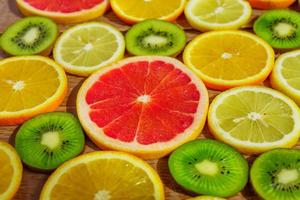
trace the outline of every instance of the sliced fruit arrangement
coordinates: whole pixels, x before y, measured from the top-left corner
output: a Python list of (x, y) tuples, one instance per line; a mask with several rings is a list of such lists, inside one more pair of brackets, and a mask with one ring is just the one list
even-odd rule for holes
[(23, 167), (20, 159), (17, 153), (13, 147), (9, 144), (3, 141), (0, 141), (0, 175), (1, 179), (0, 186), (0, 199), (3, 200), (11, 200), (18, 190), (21, 183), (22, 177)]
[(222, 30), (237, 29), (249, 22), (252, 12), (251, 6), (247, 1), (243, 0), (189, 0), (185, 9), (185, 15), (189, 23), (196, 29), (203, 31), (218, 30)]
[(125, 43), (123, 35), (117, 29), (110, 25), (105, 23), (94, 22), (90, 22), (77, 25), (69, 29), (62, 34), (59, 38), (55, 46), (53, 54), (56, 61), (63, 66), (66, 71), (72, 74), (83, 76), (87, 76), (101, 68), (109, 65), (123, 58), (125, 50)]
[(282, 200), (299, 200), (300, 194), (300, 150), (276, 149), (261, 155), (254, 162), (250, 172), (251, 180), (252, 184), (255, 190), (263, 199)]
[(120, 0), (110, 0), (112, 9), (117, 16), (122, 20), (127, 23), (132, 24), (142, 21), (146, 19), (159, 19), (169, 21), (175, 21), (177, 17), (179, 17), (183, 11), (187, 0), (163, 0), (165, 1), (157, 0), (132, 0), (128, 1)]
[(88, 80), (84, 82), (77, 96), (77, 112), (81, 123), (92, 141), (102, 148), (119, 150), (132, 153), (145, 158), (158, 158), (168, 154), (180, 145), (197, 137), (200, 133), (204, 125), (206, 117), (208, 105), (208, 95), (207, 90), (202, 82), (178, 60), (169, 57), (149, 56), (147, 57), (132, 57), (124, 60), (108, 68), (103, 69), (92, 75)]
[(248, 164), (241, 154), (231, 147), (225, 144), (209, 139), (198, 140), (192, 141), (181, 146), (172, 153), (168, 162), (171, 174), (177, 183), (186, 189), (194, 192), (200, 194), (210, 195), (224, 197), (232, 196), (236, 194), (244, 188), (248, 179)]
[(260, 37), (269, 43), (272, 47), (280, 49), (287, 49), (296, 48), (300, 46), (300, 13), (295, 11), (287, 10), (272, 10), (264, 13), (255, 21), (254, 26), (254, 32)]
[(18, 57), (15, 57), (4, 59), (0, 61), (0, 94), (6, 94), (1, 96), (0, 101), (0, 125), (12, 125), (19, 124), (32, 117), (38, 114), (55, 110), (61, 103), (66, 95), (67, 87), (67, 79), (64, 70), (52, 60), (48, 58), (40, 56), (22, 56)]
[(150, 20), (146, 20), (135, 25), (131, 27), (131, 28), (127, 33), (125, 38), (126, 42), (126, 47), (129, 52), (134, 55), (154, 55), (171, 56), (175, 56), (179, 54), (184, 48), (186, 43), (186, 39), (185, 32), (178, 26), (172, 23), (161, 20), (151, 19)]
[(287, 8), (293, 4), (296, 0), (248, 0), (252, 7), (258, 9), (270, 9), (283, 8)]
[(226, 200), (226, 199), (218, 197), (206, 196), (201, 196), (197, 197), (188, 199), (189, 200)]
[(223, 90), (234, 87), (246, 85), (260, 84), (267, 78), (273, 67), (275, 58), (274, 51), (271, 46), (261, 39), (253, 34), (242, 31), (215, 31), (206, 33), (200, 35), (190, 42), (186, 48), (183, 55), (184, 63), (190, 68), (203, 80), (207, 87), (212, 89)]
[(53, 170), (66, 161), (78, 155), (83, 151), (85, 139), (82, 129), (79, 122), (72, 114), (60, 112), (55, 112), (53, 113), (48, 113), (40, 115), (24, 123), (18, 131), (15, 138), (15, 147), (23, 162), (31, 168), (39, 170)]
[(8, 27), (2, 35), (0, 40), (1, 48), (6, 52), (11, 55), (19, 56), (22, 55), (27, 55), (40, 54), (47, 55), (51, 52), (51, 48), (58, 35), (58, 27), (54, 22), (49, 19), (42, 17), (28, 17), (17, 21)]
[(218, 139), (234, 147), (240, 151), (245, 153), (254, 154), (261, 153), (276, 148), (284, 147), (289, 148), (294, 146), (297, 142), (300, 136), (300, 111), (297, 105), (290, 99), (288, 97), (277, 91), (266, 87), (252, 86), (242, 87), (232, 89), (222, 93), (216, 97), (210, 105), (208, 117), (208, 125), (213, 135)]
[(277, 60), (274, 68), (271, 75), (271, 83), (272, 87), (282, 92), (287, 95), (291, 98), (299, 105), (300, 105), (300, 50), (295, 50), (297, 51), (292, 51), (281, 55)]
[(40, 200), (73, 199), (98, 200), (107, 199), (124, 199), (132, 200), (136, 199), (159, 200), (164, 200), (164, 190), (160, 178), (156, 172), (149, 164), (142, 160), (126, 153), (118, 152), (107, 152), (95, 152), (82, 155), (65, 163), (61, 166), (50, 176), (42, 190), (40, 197)]
[(59, 23), (67, 24), (87, 21), (98, 17), (103, 15), (109, 6), (109, 0), (45, 0), (16, 0), (18, 7), (23, 14), (29, 16), (36, 16), (34, 15), (48, 17), (54, 20)]

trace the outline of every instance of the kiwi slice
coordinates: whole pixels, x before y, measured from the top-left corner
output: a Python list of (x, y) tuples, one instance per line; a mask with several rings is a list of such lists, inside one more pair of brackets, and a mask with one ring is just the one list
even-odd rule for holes
[(171, 174), (177, 183), (186, 189), (193, 192), (200, 194), (222, 197), (226, 197), (234, 195), (244, 188), (248, 179), (248, 163), (241, 154), (231, 147), (223, 143), (214, 140), (206, 139), (192, 141), (181, 146), (172, 153), (168, 162)]
[(154, 19), (150, 19), (141, 22), (133, 26), (127, 33), (125, 37), (126, 43), (126, 47), (128, 52), (134, 55), (154, 55), (171, 56), (175, 56), (181, 52), (184, 47), (186, 43), (186, 39), (185, 32), (181, 28), (174, 24), (161, 20)]
[(269, 43), (272, 47), (280, 49), (286, 49), (295, 48), (300, 46), (300, 14), (297, 12), (289, 10), (283, 10), (274, 10), (268, 11), (262, 15), (255, 21), (254, 26), (254, 32), (260, 37)]
[(28, 17), (20, 20), (9, 26), (5, 31), (1, 37), (1, 46), (4, 51), (9, 54), (17, 56), (22, 55), (28, 55), (39, 54), (44, 52), (48, 50), (52, 45), (56, 39), (58, 34), (58, 28), (56, 24), (51, 20), (47, 18), (41, 17)]
[(85, 139), (83, 131), (79, 122), (71, 113), (53, 112), (40, 115), (24, 123), (17, 132), (15, 139), (15, 147), (23, 162), (31, 168), (46, 171), (55, 169), (64, 162), (78, 155), (83, 151)]
[(256, 192), (263, 198), (269, 200), (300, 200), (300, 150), (284, 149), (276, 149), (263, 154), (256, 159), (253, 164), (250, 172), (250, 176), (252, 184)]

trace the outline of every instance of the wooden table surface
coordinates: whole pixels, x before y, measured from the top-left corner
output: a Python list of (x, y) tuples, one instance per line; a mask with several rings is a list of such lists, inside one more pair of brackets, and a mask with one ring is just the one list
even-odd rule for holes
[[(168, 170), (167, 163), (168, 158), (166, 157), (161, 159), (147, 161), (156, 169), (164, 184), (165, 188), (166, 200), (184, 200), (192, 196), (197, 196), (184, 190), (174, 182)], [(37, 200), (42, 187), (50, 174), (36, 173), (24, 168), (24, 170), (21, 187), (13, 200)], [(0, 33), (11, 23), (22, 17), (15, 5), (15, 0), (0, 0)], [(65, 111), (70, 112), (76, 115), (75, 103), (76, 95), (84, 79), (84, 78), (68, 75), (68, 80), (69, 88), (67, 96), (61, 106), (56, 111)], [(109, 23), (117, 27), (120, 31), (125, 32), (129, 27), (117, 19), (117, 18), (110, 10), (106, 15), (95, 20)], [(250, 184), (248, 183), (245, 189), (234, 197), (228, 198), (231, 200), (259, 200), (260, 198), (256, 196)], [(13, 143), (13, 138), (17, 128), (17, 126), (0, 126), (0, 140), (4, 140)], [(178, 24), (185, 29), (188, 39), (190, 40), (199, 34), (199, 32), (191, 28), (183, 16), (181, 16), (177, 21)], [(85, 152), (100, 150), (86, 137), (86, 145)], [(206, 125), (200, 137), (211, 137)], [(209, 90), (210, 100), (211, 100), (220, 92)], [(254, 19), (261, 14), (261, 11), (254, 11), (252, 19)], [(251, 31), (251, 22), (243, 28)], [(253, 161), (254, 157), (247, 157), (250, 163)], [(60, 30), (62, 31), (68, 27), (61, 25)], [(4, 53), (0, 51), (0, 57), (5, 57)], [(300, 148), (300, 141), (298, 144), (295, 148)], [(177, 58), (181, 60), (181, 55)], [(268, 85), (267, 81), (264, 85)]]

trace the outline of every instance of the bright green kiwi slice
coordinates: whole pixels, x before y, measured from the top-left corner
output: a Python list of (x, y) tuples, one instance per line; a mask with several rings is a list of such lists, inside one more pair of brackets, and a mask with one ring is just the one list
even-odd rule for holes
[(17, 56), (24, 55), (30, 55), (43, 53), (45, 51), (54, 43), (58, 34), (58, 28), (56, 24), (51, 20), (47, 18), (41, 17), (26, 17), (16, 22), (8, 27), (3, 34), (0, 41), (2, 49), (9, 54)]
[(150, 19), (139, 23), (133, 26), (127, 33), (125, 37), (126, 43), (126, 47), (129, 53), (136, 55), (151, 55), (174, 56), (179, 54), (184, 47), (186, 43), (186, 39), (185, 32), (181, 28), (176, 25), (172, 23), (161, 20), (154, 19)]
[(269, 200), (300, 200), (300, 150), (284, 149), (276, 149), (263, 154), (256, 159), (253, 164), (250, 173), (251, 181), (254, 188), (257, 193), (263, 198)]
[(83, 151), (85, 139), (84, 134), (78, 120), (70, 113), (54, 112), (40, 115), (24, 123), (17, 132), (15, 140), (15, 147), (23, 162), (31, 168), (41, 170), (52, 170), (56, 168), (64, 162), (78, 155)]
[(171, 174), (177, 183), (186, 189), (194, 192), (200, 194), (223, 197), (226, 197), (234, 195), (243, 189), (247, 182), (248, 178), (248, 163), (241, 154), (231, 147), (223, 143), (208, 139), (198, 140), (192, 141), (181, 146), (172, 153), (168, 162)]
[(257, 19), (254, 24), (254, 32), (260, 37), (269, 43), (272, 47), (280, 49), (284, 49), (295, 48), (300, 46), (300, 13), (294, 11), (288, 10), (272, 10), (266, 12)]

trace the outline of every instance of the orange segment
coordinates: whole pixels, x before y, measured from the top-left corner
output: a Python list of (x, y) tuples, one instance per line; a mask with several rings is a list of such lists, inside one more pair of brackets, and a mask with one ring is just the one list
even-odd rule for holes
[(183, 56), (185, 64), (198, 74), (200, 78), (204, 81), (207, 86), (213, 89), (217, 89), (222, 90), (237, 86), (246, 85), (257, 84), (265, 80), (271, 71), (274, 64), (274, 51), (268, 44), (253, 34), (241, 31), (220, 31), (216, 32), (211, 32), (202, 34), (193, 40), (186, 48)]
[(157, 0), (132, 0), (128, 1), (120, 0), (111, 0), (111, 5), (113, 10), (116, 14), (121, 19), (127, 23), (132, 24), (146, 19), (150, 19), (154, 18), (166, 20), (171, 21), (175, 20), (183, 11), (184, 7), (186, 3), (186, 0), (163, 0), (165, 1)]
[(22, 172), (23, 170), (21, 161), (16, 152), (12, 146), (5, 142), (0, 141), (0, 175), (1, 179), (0, 184), (0, 199), (3, 200), (8, 200), (12, 199), (12, 198), (17, 191), (21, 183), (22, 176)]

